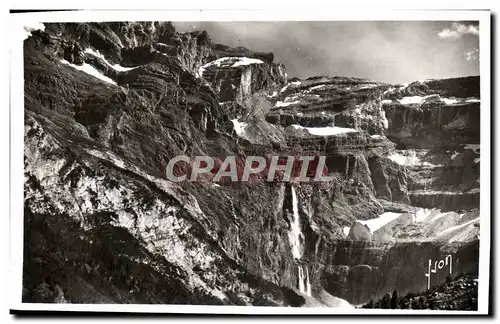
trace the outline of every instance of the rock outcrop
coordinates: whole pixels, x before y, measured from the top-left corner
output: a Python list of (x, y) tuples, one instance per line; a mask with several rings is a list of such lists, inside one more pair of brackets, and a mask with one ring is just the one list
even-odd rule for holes
[[(45, 31), (34, 31), (24, 44), (25, 114), (25, 235), (23, 297), (26, 302), (157, 303), (305, 306), (313, 304), (344, 306), (361, 304), (396, 290), (405, 293), (427, 288), (427, 262), (453, 254), (453, 276), (478, 270), (479, 150), (479, 94), (477, 77), (419, 82), (403, 87), (351, 77), (313, 77), (303, 80), (288, 77), (284, 65), (274, 62), (274, 55), (212, 43), (206, 32), (178, 33), (170, 23), (130, 23), (102, 23), (46, 24)], [(174, 183), (165, 178), (167, 162), (178, 155), (217, 157), (217, 167), (226, 156), (238, 156), (238, 169), (246, 156), (326, 156), (324, 173), (332, 178), (321, 182), (296, 182), (268, 181), (257, 175), (250, 182), (223, 180), (214, 183), (208, 173), (203, 181)], [(432, 286), (444, 282), (445, 274), (432, 277)], [(176, 172), (190, 173), (190, 165), (180, 164)], [(431, 208), (438, 211), (432, 214), (421, 212)], [(446, 211), (457, 212), (444, 217)]]

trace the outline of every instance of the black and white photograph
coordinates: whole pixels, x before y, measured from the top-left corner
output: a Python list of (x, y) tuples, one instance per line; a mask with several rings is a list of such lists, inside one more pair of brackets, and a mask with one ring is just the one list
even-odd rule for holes
[(102, 11), (13, 13), (17, 48), (11, 71), (11, 137), (12, 143), (11, 234), (14, 268), (11, 287), (14, 310), (36, 310), (251, 314), (484, 314), (488, 312), (490, 248), (490, 56), (490, 11), (391, 12), (371, 18), (354, 13), (328, 18), (282, 16), (273, 20), (253, 14), (217, 17), (214, 13), (196, 12), (183, 19), (181, 14), (164, 13), (115, 15)]

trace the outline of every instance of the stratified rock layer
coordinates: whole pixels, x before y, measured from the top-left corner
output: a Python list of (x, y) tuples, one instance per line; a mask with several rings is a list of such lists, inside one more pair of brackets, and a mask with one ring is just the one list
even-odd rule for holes
[[(46, 24), (45, 31), (34, 31), (24, 44), (25, 114), (25, 215), (23, 300), (28, 302), (217, 304), (295, 306), (311, 305), (311, 298), (329, 306), (334, 295), (357, 305), (398, 289), (401, 293), (425, 290), (427, 261), (453, 254), (453, 276), (478, 270), (479, 147), (479, 85), (477, 77), (428, 81), (396, 86), (358, 78), (336, 77), (288, 78), (284, 65), (274, 62), (274, 55), (212, 43), (206, 32), (178, 33), (170, 23), (168, 22)], [(332, 178), (328, 181), (291, 183), (267, 180), (257, 174), (249, 183), (224, 179), (215, 183), (207, 173), (201, 182), (168, 182), (164, 172), (169, 161), (177, 155), (215, 157), (218, 168), (226, 156), (238, 156), (239, 175), (245, 156), (326, 156), (324, 173)], [(443, 282), (446, 276), (442, 273), (433, 277), (432, 286)], [(190, 165), (180, 164), (175, 172), (190, 173)]]

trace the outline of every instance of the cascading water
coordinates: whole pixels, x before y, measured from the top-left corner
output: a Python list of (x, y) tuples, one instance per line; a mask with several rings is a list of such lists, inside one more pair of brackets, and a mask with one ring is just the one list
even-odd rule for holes
[[(292, 197), (292, 208), (293, 216), (290, 228), (290, 230), (288, 234), (293, 256), (296, 260), (301, 260), (302, 254), (303, 253), (302, 246), (302, 241), (304, 240), (304, 236), (301, 230), (297, 195), (294, 187), (291, 185)], [(309, 277), (309, 272), (307, 266), (305, 268), (305, 275), (304, 272), (304, 266), (300, 264), (298, 266), (298, 288), (301, 293), (311, 296), (311, 287)]]
[(309, 272), (307, 266), (306, 269), (306, 294), (309, 296), (313, 295), (312, 294), (310, 282), (309, 277)]
[(293, 186), (291, 187), (292, 195), (292, 207), (293, 217), (289, 233), (289, 239), (291, 246), (292, 250), (292, 254), (294, 258), (300, 260), (302, 256), (301, 241), (303, 238), (303, 234), (301, 230), (300, 223), (299, 213), (298, 208), (298, 202), (296, 192)]
[(299, 280), (298, 287), (300, 292), (302, 293), (306, 293), (304, 282), (304, 276), (303, 269), (301, 265), (299, 265), (298, 270), (298, 282)]

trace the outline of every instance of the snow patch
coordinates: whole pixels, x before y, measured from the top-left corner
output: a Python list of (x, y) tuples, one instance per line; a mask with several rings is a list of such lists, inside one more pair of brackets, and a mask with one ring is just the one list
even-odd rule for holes
[(275, 91), (271, 94), (273, 95), (269, 95), (266, 97), (272, 98), (277, 96), (278, 95), (277, 91)]
[(384, 104), (388, 104), (392, 103), (392, 100), (385, 99), (381, 101), (382, 106)]
[(371, 135), (371, 138), (375, 139), (379, 139), (383, 137), (380, 135), (376, 135), (378, 134), (374, 135)]
[(436, 209), (430, 209), (422, 208), (418, 208), (416, 212), (415, 213), (415, 218), (414, 216), (415, 222), (423, 222), (427, 220), (428, 222), (428, 219), (432, 214), (436, 212)]
[(296, 104), (300, 102), (300, 100), (288, 102), (286, 102), (286, 100), (284, 101), (279, 101), (274, 105), (277, 107), (285, 107), (291, 105)]
[(369, 227), (370, 230), (372, 234), (373, 233), (377, 230), (383, 226), (400, 217), (404, 213), (385, 212), (378, 217), (374, 219), (363, 221), (358, 220), (358, 222)]
[(460, 153), (455, 151), (451, 156), (451, 160), (454, 160)]
[(296, 129), (304, 129), (306, 130), (312, 135), (322, 136), (335, 135), (353, 132), (359, 132), (355, 129), (349, 128), (345, 128), (333, 126), (325, 127), (304, 127), (300, 125), (291, 125)]
[[(464, 99), (450, 98), (442, 98), (437, 95), (429, 95), (425, 96), (412, 96), (404, 97), (398, 101), (401, 103), (406, 105), (409, 104), (420, 104), (426, 100), (428, 98), (433, 97), (437, 97), (443, 102), (447, 105), (451, 105), (463, 102), (479, 102), (479, 100), (477, 99), (468, 99), (464, 101), (462, 100)], [(386, 100), (382, 100), (382, 104), (387, 103), (389, 102)]]
[[(456, 214), (456, 212), (442, 212), (438, 209), (437, 208), (435, 215), (430, 219), (427, 222), (431, 223), (436, 221), (441, 218), (445, 216), (452, 215)], [(457, 214), (459, 215), (459, 219), (463, 217), (462, 216), (465, 214)]]
[(390, 88), (383, 92), (384, 95), (390, 93), (391, 93), (396, 89), (394, 87), (390, 87)]
[(244, 133), (246, 126), (247, 128), (247, 123), (243, 122), (239, 122), (238, 119), (235, 119), (231, 120), (233, 124), (235, 132), (238, 134), (236, 135), (241, 135)]
[(452, 231), (463, 228), (464, 227), (479, 221), (480, 217), (477, 217), (477, 218), (467, 222), (448, 228), (438, 234), (437, 235), (437, 236), (441, 236), (446, 234)]
[(129, 228), (133, 228), (135, 221), (135, 220), (132, 214), (127, 212), (123, 210), (117, 210), (116, 213), (118, 217), (118, 225), (122, 227)]
[[(198, 77), (202, 77), (205, 70), (211, 66), (222, 67), (236, 67), (249, 65), (254, 64), (260, 64), (265, 63), (261, 60), (252, 58), (244, 57), (223, 57), (216, 60), (207, 63), (199, 68), (198, 73)], [(229, 64), (232, 62), (232, 65)]]
[(98, 51), (96, 51), (91, 48), (87, 48), (84, 52), (90, 54), (94, 56), (102, 59), (108, 66), (112, 68), (116, 71), (121, 72), (129, 71), (134, 69), (138, 67), (125, 67), (121, 66), (118, 64), (112, 64), (109, 62), (107, 60), (104, 56), (103, 54), (102, 54)]
[(238, 61), (233, 64), (232, 67), (244, 66), (246, 65), (257, 64), (261, 64), (265, 63), (261, 60), (252, 58), (244, 57), (240, 57)]
[(425, 97), (419, 96), (411, 96), (407, 97), (404, 97), (398, 101), (403, 105), (412, 104), (421, 104), (428, 96), (423, 96)]
[(289, 84), (296, 86), (297, 86), (301, 84), (303, 82), (299, 81), (294, 81)]
[(314, 87), (309, 88), (310, 91), (320, 89), (326, 86), (322, 84), (323, 85), (312, 86)]
[(388, 158), (394, 162), (395, 162), (400, 165), (407, 166), (424, 166), (435, 167), (440, 166), (428, 162), (422, 161), (417, 155), (415, 151), (408, 151), (407, 150), (406, 155), (396, 151), (391, 153), (388, 157)]
[(444, 195), (461, 195), (478, 193), (479, 192), (479, 188), (475, 188), (465, 192), (459, 191), (449, 191), (429, 190), (416, 190), (411, 192), (412, 195), (439, 195), (437, 194)]
[(91, 65), (86, 63), (82, 64), (81, 66), (70, 63), (67, 61), (63, 59), (60, 60), (63, 64), (68, 65), (78, 70), (86, 73), (107, 83), (114, 84), (112, 85), (117, 85), (115, 81), (114, 81), (110, 78), (105, 76), (99, 71)]
[(343, 230), (344, 235), (347, 236), (348, 236), (348, 235), (350, 231), (350, 227), (344, 227)]
[(441, 98), (441, 99), (446, 105), (450, 105), (454, 104), (458, 102), (455, 98)]
[(357, 88), (358, 90), (365, 89), (373, 88), (378, 86), (378, 84), (367, 84), (369, 85), (364, 85), (360, 86)]
[(470, 149), (474, 151), (475, 153), (479, 153), (480, 148), (480, 144), (467, 144), (465, 147), (465, 149)]

